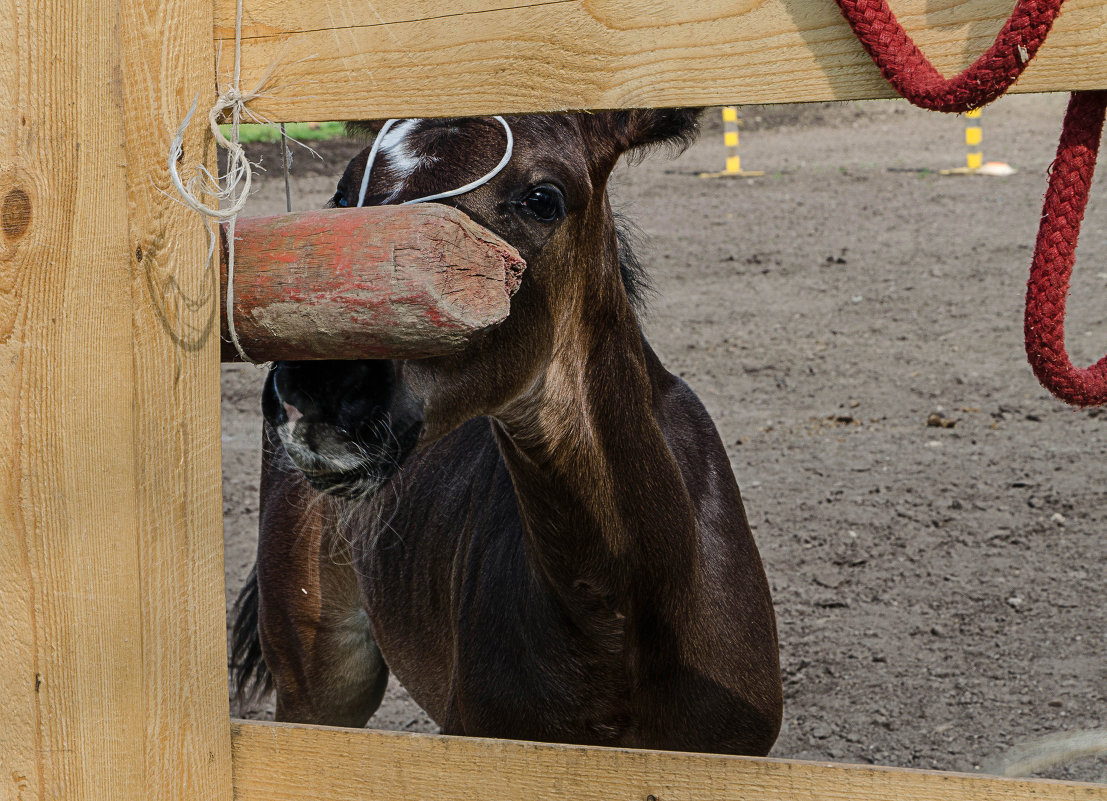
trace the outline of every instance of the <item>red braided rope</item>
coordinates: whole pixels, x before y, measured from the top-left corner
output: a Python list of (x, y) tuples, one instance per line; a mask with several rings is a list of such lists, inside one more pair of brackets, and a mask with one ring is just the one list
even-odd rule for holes
[(899, 23), (885, 0), (836, 0), (843, 14), (864, 47), (886, 78), (901, 95), (917, 106), (937, 111), (962, 112), (985, 105), (1003, 94), (1016, 80), (1042, 44), (1060, 10), (1062, 0), (1018, 0), (1013, 12), (991, 47), (961, 74), (952, 79), (946, 79), (935, 69)]
[(1028, 359), (1039, 381), (1054, 395), (1072, 404), (1084, 406), (1107, 403), (1107, 356), (1089, 368), (1079, 369), (1071, 363), (1064, 344), (1064, 314), (1080, 228), (1093, 176), (1107, 105), (1107, 91), (1072, 93), (1044, 201), (1041, 221), (1027, 289), (1024, 328)]
[[(1064, 345), (1065, 306), (1080, 228), (1093, 175), (1107, 104), (1107, 91), (1072, 93), (1043, 206), (1043, 212), (1027, 291), (1024, 329), (1028, 359), (1041, 384), (1056, 396), (1075, 405), (1107, 404), (1107, 356), (1087, 369), (1073, 366)], [(991, 47), (960, 75), (947, 80), (933, 66), (900, 25), (885, 0), (836, 0), (842, 13), (867, 52), (899, 94), (918, 106), (936, 111), (961, 112), (977, 108), (999, 97), (1014, 83), (1043, 42), (1059, 12), (1063, 0), (1020, 0)]]

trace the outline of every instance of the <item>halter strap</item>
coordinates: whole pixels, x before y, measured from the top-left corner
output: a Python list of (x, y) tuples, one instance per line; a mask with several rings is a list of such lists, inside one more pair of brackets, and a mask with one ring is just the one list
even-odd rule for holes
[[(455, 189), (405, 201), (400, 205), (405, 205), (438, 200), (463, 194), (475, 189), (491, 180), (509, 163), (513, 150), (513, 136), (510, 126), (503, 117), (498, 115), (493, 118), (502, 125), (505, 131), (507, 140), (505, 152), (499, 163), (489, 172), (476, 180)], [(385, 134), (399, 119), (388, 119), (381, 128), (373, 142), (362, 178), (357, 204), (358, 208), (363, 205), (369, 184), (371, 171)]]

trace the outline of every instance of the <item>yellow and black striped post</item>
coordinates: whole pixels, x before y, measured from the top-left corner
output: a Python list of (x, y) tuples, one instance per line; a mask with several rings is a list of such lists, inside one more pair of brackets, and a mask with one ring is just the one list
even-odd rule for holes
[(738, 153), (739, 137), (738, 124), (739, 126), (738, 107), (729, 106), (721, 108), (722, 114), (724, 137), (724, 145), (726, 152), (724, 171), (700, 173), (700, 177), (704, 178), (723, 177), (748, 177), (765, 175), (760, 171), (745, 171), (741, 169), (740, 157)]
[(967, 123), (964, 136), (967, 149), (965, 166), (941, 171), (941, 175), (953, 175), (976, 174), (1003, 177), (1014, 173), (1014, 169), (1004, 162), (991, 161), (986, 163), (983, 160), (982, 146), (983, 130), (981, 123), (982, 109), (978, 108), (964, 113)]
[(966, 169), (978, 172), (983, 163), (982, 154), (982, 137), (983, 131), (980, 122), (982, 109), (978, 108), (966, 112), (965, 116), (968, 122), (965, 132), (965, 143), (969, 149), (966, 155)]
[(739, 139), (737, 107), (723, 107), (722, 112), (724, 135), (724, 145), (726, 149), (725, 173), (741, 173), (740, 158), (738, 151)]

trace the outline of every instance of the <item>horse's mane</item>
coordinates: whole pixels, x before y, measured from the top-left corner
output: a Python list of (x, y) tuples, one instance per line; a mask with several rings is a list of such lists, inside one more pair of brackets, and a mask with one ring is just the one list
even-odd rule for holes
[(635, 310), (640, 313), (644, 312), (648, 300), (655, 290), (648, 274), (637, 256), (636, 248), (643, 238), (643, 232), (630, 219), (618, 212), (614, 212), (615, 223), (618, 246), (619, 267), (623, 285), (628, 298)]

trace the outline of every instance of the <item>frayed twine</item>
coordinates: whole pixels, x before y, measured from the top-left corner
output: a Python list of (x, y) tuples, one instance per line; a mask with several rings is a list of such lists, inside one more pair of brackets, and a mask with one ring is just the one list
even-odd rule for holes
[[(210, 127), (218, 145), (228, 152), (228, 171), (222, 176), (216, 177), (202, 164), (197, 165), (195, 174), (185, 184), (176, 166), (182, 154), (184, 133), (197, 109), (198, 97), (193, 103), (172, 140), (168, 158), (168, 166), (172, 182), (184, 204), (203, 216), (209, 235), (208, 264), (210, 270), (214, 263), (219, 238), (218, 227), (213, 221), (228, 221), (228, 266), (226, 314), (230, 338), (241, 359), (249, 363), (260, 364), (244, 351), (238, 338), (234, 322), (234, 279), (235, 227), (238, 213), (243, 209), (248, 198), (252, 182), (252, 167), (241, 144), (237, 140), (238, 121), (244, 104), (256, 94), (245, 95), (232, 89), (222, 94), (209, 113)], [(221, 132), (218, 121), (222, 112), (229, 108), (233, 111), (232, 139), (226, 138)], [(204, 203), (203, 196), (212, 198), (211, 203)]]
[[(247, 363), (263, 365), (245, 352), (239, 340), (234, 321), (235, 226), (237, 217), (249, 198), (254, 168), (238, 140), (239, 128), (243, 115), (256, 123), (275, 127), (274, 123), (251, 112), (246, 104), (260, 97), (282, 59), (279, 55), (264, 73), (253, 90), (244, 92), (240, 89), (243, 1), (237, 0), (236, 16), (234, 67), (231, 85), (218, 98), (208, 113), (209, 128), (218, 146), (228, 153), (227, 171), (221, 176), (214, 175), (202, 164), (197, 165), (195, 174), (186, 183), (178, 171), (178, 160), (182, 157), (184, 134), (198, 108), (198, 94), (172, 140), (168, 157), (168, 166), (171, 180), (182, 202), (203, 217), (209, 233), (208, 266), (213, 265), (219, 240), (219, 230), (214, 221), (227, 221), (228, 267), (226, 301), (226, 318), (231, 341), (240, 358)], [(219, 122), (229, 114), (231, 120), (230, 139), (223, 134)], [(286, 146), (282, 125), (282, 146)]]
[[(243, 1), (237, 0), (236, 14), (234, 67), (232, 85), (223, 92), (209, 111), (209, 126), (218, 145), (227, 150), (229, 158), (228, 171), (221, 179), (212, 175), (203, 164), (198, 165), (196, 174), (185, 185), (176, 166), (183, 152), (184, 133), (197, 109), (199, 96), (194, 101), (172, 140), (168, 160), (170, 176), (174, 186), (185, 204), (204, 217), (209, 234), (208, 267), (212, 268), (219, 236), (214, 220), (228, 220), (228, 273), (226, 314), (231, 340), (240, 357), (246, 362), (257, 364), (242, 348), (235, 329), (233, 306), (235, 229), (236, 217), (247, 201), (252, 180), (252, 167), (238, 139), (238, 129), (245, 104), (258, 96), (261, 88), (272, 72), (272, 66), (252, 92), (244, 93), (240, 91)], [(219, 127), (219, 119), (229, 108), (232, 115), (231, 140), (225, 137)], [(214, 206), (202, 202), (201, 195), (209, 195), (215, 199)], [(222, 201), (231, 200), (228, 208), (222, 208)], [(243, 183), (241, 194), (237, 189)]]

